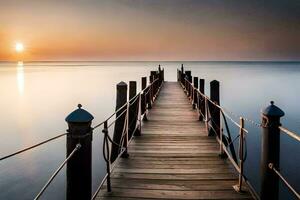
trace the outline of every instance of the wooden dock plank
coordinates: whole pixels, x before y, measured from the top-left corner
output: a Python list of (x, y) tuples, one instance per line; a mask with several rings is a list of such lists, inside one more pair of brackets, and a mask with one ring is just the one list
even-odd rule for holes
[(112, 192), (108, 193), (105, 185), (100, 191), (96, 199), (107, 199), (111, 200), (118, 199), (130, 200), (143, 199), (224, 199), (253, 199), (247, 189), (245, 193), (236, 193), (231, 186), (237, 184), (237, 176), (229, 161), (222, 159), (218, 156), (219, 148), (215, 138), (207, 136), (207, 131), (204, 123), (198, 122), (198, 115), (189, 102), (178, 83), (170, 82), (166, 82), (163, 87), (158, 98), (150, 112), (148, 117), (149, 121), (145, 122), (142, 127), (142, 136), (136, 137), (130, 144), (128, 150), (130, 158), (121, 158), (116, 165), (111, 177), (112, 187)]

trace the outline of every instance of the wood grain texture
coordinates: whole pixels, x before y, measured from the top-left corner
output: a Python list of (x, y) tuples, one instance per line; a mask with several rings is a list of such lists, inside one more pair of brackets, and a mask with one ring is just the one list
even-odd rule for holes
[(206, 128), (204, 123), (197, 121), (199, 117), (197, 113), (192, 107), (179, 84), (176, 82), (165, 82), (163, 87), (148, 116), (149, 120), (143, 123), (142, 130), (142, 136), (135, 137), (128, 148), (129, 158), (121, 158), (118, 162), (112, 174), (112, 192), (107, 193), (105, 184), (99, 193), (96, 199), (106, 199), (113, 200), (118, 199), (131, 200), (144, 199), (222, 199), (253, 199), (246, 187), (246, 193), (239, 193), (235, 192), (232, 186), (238, 183), (237, 175), (228, 160), (221, 159), (218, 155), (219, 147), (214, 137), (208, 137)]

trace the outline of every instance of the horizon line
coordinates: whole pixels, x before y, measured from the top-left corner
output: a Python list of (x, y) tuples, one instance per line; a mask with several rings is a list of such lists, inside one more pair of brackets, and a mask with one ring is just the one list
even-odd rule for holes
[(0, 63), (11, 63), (22, 62), (26, 63), (45, 62), (296, 62), (300, 62), (300, 60), (30, 60), (24, 61), (20, 60), (18, 61), (4, 60), (0, 60)]

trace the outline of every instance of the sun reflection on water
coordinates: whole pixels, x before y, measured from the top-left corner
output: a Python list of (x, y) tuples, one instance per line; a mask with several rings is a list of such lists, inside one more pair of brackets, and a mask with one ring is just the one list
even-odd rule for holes
[(23, 95), (24, 91), (24, 66), (22, 61), (19, 61), (17, 64), (17, 80), (18, 90), (20, 95)]

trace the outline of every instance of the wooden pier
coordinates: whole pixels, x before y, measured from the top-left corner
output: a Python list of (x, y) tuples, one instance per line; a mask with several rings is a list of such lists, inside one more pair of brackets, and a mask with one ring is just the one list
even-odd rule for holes
[[(280, 135), (285, 134), (300, 143), (300, 138), (298, 134), (291, 131), (281, 125), (280, 118), (284, 116), (284, 112), (271, 101), (269, 106), (262, 110), (260, 123), (232, 113), (220, 105), (220, 83), (216, 80), (210, 81), (210, 98), (205, 93), (205, 80), (191, 75), (191, 71), (185, 71), (182, 64), (181, 70), (177, 69), (177, 82), (164, 82), (164, 70), (159, 66), (157, 71), (151, 71), (148, 86), (146, 77), (141, 78), (141, 91), (137, 92), (137, 81), (130, 81), (129, 85), (122, 81), (116, 85), (116, 110), (103, 121), (95, 125), (92, 122), (95, 117), (79, 104), (77, 109), (70, 113), (65, 119), (68, 124), (67, 132), (40, 142), (2, 157), (0, 161), (13, 157), (57, 139), (66, 136), (66, 158), (53, 173), (34, 199), (40, 199), (49, 186), (66, 165), (66, 200), (120, 200), (175, 199), (179, 200), (188, 199), (244, 199), (279, 200), (279, 186), (280, 180), (296, 198), (300, 200), (300, 194), (280, 172)], [(261, 128), (262, 135), (261, 140), (262, 147), (260, 165), (260, 194), (254, 189), (244, 171), (244, 166), (247, 156), (246, 136), (251, 133), (245, 127), (245, 122)], [(92, 145), (100, 145), (92, 140), (95, 135), (102, 137), (102, 154), (106, 167), (106, 173), (101, 179), (97, 189), (92, 192)], [(240, 132), (232, 138), (231, 132), (228, 121)], [(235, 121), (232, 116), (239, 118), (239, 122)], [(94, 152), (99, 156), (99, 152)]]
[(192, 107), (183, 90), (178, 82), (165, 82), (157, 99), (148, 115), (148, 121), (144, 122), (142, 128), (142, 136), (135, 137), (129, 145), (128, 150), (129, 158), (120, 158), (116, 166), (111, 175), (112, 192), (107, 192), (105, 184), (95, 199), (201, 199), (253, 199), (247, 188), (244, 193), (239, 193), (234, 190), (232, 186), (238, 182), (238, 177), (230, 163), (225, 159), (219, 158), (219, 146), (215, 137), (209, 137), (204, 122), (199, 122), (198, 118), (198, 114)]

